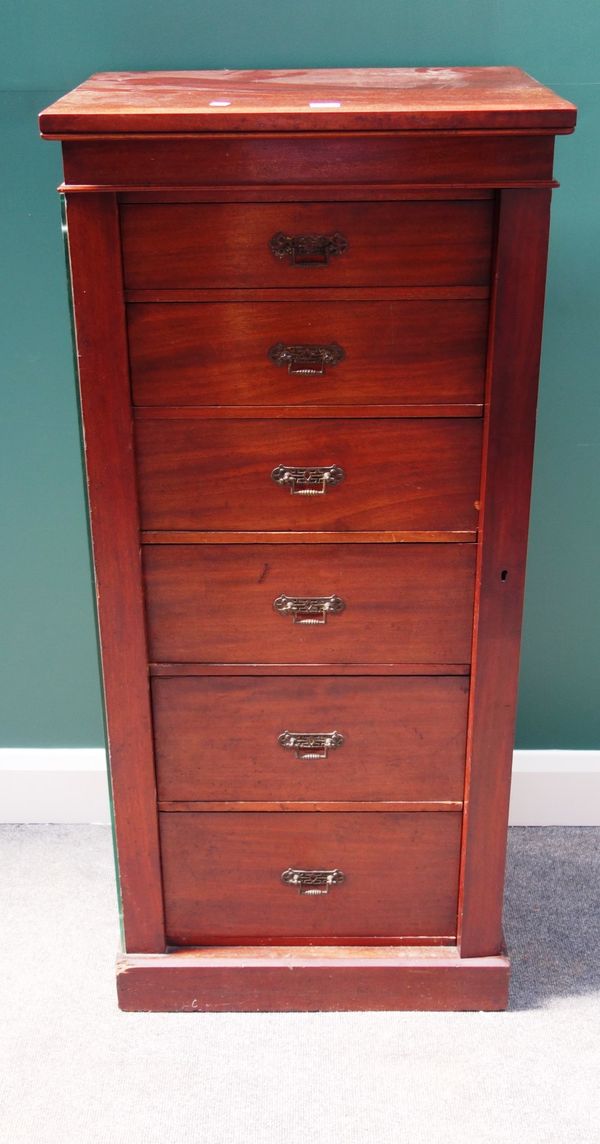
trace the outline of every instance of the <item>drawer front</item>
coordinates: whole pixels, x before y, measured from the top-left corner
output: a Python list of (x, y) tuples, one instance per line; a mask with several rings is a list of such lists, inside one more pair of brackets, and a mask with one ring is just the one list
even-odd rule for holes
[(270, 678), (164, 678), (152, 680), (153, 715), (159, 799), (170, 801), (353, 801), (462, 801), (463, 794), (468, 690), (468, 678), (454, 677), (331, 678), (324, 677)]
[[(342, 406), (357, 404), (432, 404), (475, 403), (482, 402), (486, 356), (488, 305), (486, 301), (390, 301), (349, 302), (319, 301), (164, 303), (130, 304), (127, 309), (133, 402), (138, 405), (209, 406), (293, 406), (335, 404)], [(302, 347), (313, 347), (314, 375), (293, 372), (302, 366)], [(329, 346), (341, 346), (343, 358), (331, 365), (324, 360)], [(284, 352), (268, 352), (283, 345)]]
[[(129, 289), (198, 288), (424, 285), (482, 285), (489, 281), (492, 238), (493, 205), (491, 200), (383, 202), (196, 204), (122, 205), (121, 222), (125, 284)], [(307, 236), (319, 236), (326, 251), (330, 238), (341, 252), (318, 255), (287, 254), (280, 246), (286, 238), (297, 240)]]
[[(153, 662), (249, 663), (443, 663), (466, 664), (470, 658), (475, 556), (474, 544), (335, 544), (247, 544), (147, 545), (143, 546), (150, 655)], [(306, 600), (330, 600), (330, 608), (344, 610), (324, 613), (325, 622), (301, 622), (306, 618), (319, 618), (317, 605), (311, 617)]]
[(481, 419), (346, 420), (146, 420), (137, 422), (136, 433), (142, 528), (150, 530), (393, 530), (469, 530), (477, 527), (481, 448)]
[[(161, 846), (167, 940), (174, 945), (202, 944), (217, 939), (321, 939), (395, 937), (453, 937), (456, 932), (457, 899), (461, 817), (458, 813), (389, 813), (385, 812), (293, 813), (199, 813), (177, 812), (160, 814)], [(331, 886), (326, 893), (300, 893), (297, 887), (281, 880), (286, 870), (341, 871), (345, 879)]]

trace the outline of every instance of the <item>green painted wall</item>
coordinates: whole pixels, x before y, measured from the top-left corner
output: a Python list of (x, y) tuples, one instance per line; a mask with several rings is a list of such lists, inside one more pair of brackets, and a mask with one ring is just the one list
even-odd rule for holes
[(379, 0), (306, 0), (301, 5), (272, 0), (204, 2), (140, 0), (4, 0), (0, 54), (0, 97), (3, 210), (1, 215), (2, 417), (1, 575), (2, 643), (0, 690), (0, 746), (100, 745), (102, 725), (68, 314), (56, 187), (60, 179), (59, 147), (37, 139), (36, 113), (93, 71), (161, 68), (468, 65), (515, 64), (580, 105), (577, 135), (557, 142), (557, 174), (564, 187), (555, 194), (520, 692), (519, 747), (600, 747), (600, 701), (598, 650), (600, 639), (600, 404), (598, 397), (600, 306), (600, 212), (596, 198), (600, 174), (600, 6), (597, 0), (575, 0), (567, 6), (557, 0)]

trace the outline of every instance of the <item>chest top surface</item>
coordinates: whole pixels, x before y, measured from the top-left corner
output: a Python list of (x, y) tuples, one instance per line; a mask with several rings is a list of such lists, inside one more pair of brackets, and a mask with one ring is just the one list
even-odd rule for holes
[(537, 132), (568, 133), (573, 130), (577, 109), (517, 67), (422, 67), (374, 69), (116, 72), (95, 74), (40, 114), (40, 129), (43, 137), (66, 138), (78, 136), (254, 131), (351, 131), (360, 129), (401, 131), (516, 130)]

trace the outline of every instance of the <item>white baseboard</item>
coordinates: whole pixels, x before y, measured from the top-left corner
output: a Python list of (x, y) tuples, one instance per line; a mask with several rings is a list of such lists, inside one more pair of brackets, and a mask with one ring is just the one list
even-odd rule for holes
[(600, 750), (516, 750), (514, 754), (510, 809), (510, 825), (565, 825), (600, 826)]
[[(110, 817), (104, 751), (99, 748), (0, 749), (0, 823), (109, 823)], [(510, 817), (511, 825), (600, 825), (600, 751), (542, 750), (536, 751), (516, 750), (514, 756)]]
[(101, 748), (5, 748), (0, 750), (0, 823), (88, 823), (109, 824), (110, 815), (105, 751)]

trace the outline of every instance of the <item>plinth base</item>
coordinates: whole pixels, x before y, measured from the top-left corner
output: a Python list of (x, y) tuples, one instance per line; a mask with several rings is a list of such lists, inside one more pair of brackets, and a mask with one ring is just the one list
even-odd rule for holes
[(351, 1011), (399, 1010), (502, 1010), (507, 1006), (510, 962), (506, 954), (477, 958), (460, 958), (456, 947), (409, 947), (239, 946), (235, 947), (205, 947), (159, 954), (122, 954), (117, 961), (117, 983), (120, 1008), (126, 1011), (182, 1012)]

